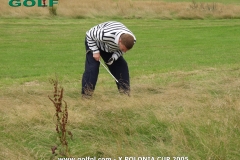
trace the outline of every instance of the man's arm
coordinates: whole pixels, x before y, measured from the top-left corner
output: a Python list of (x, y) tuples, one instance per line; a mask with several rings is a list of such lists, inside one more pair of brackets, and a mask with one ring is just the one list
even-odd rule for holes
[(86, 36), (87, 40), (86, 38), (89, 47), (93, 52), (93, 54), (99, 53), (99, 48), (98, 50), (97, 43), (95, 42), (100, 41), (102, 41), (104, 33), (105, 32), (101, 29), (98, 29), (97, 25), (96, 27), (91, 28), (86, 34)]
[(86, 39), (89, 47), (93, 52), (93, 58), (97, 61), (101, 60), (100, 59), (100, 52), (97, 46), (97, 41), (101, 41), (103, 39), (104, 31), (102, 29), (98, 29), (99, 27), (100, 26), (96, 26), (92, 28), (86, 33)]

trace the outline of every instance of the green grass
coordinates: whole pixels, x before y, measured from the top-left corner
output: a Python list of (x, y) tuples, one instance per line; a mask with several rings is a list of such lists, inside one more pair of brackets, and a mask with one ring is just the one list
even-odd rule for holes
[[(231, 20), (222, 20), (210, 22), (211, 21), (180, 21), (182, 22), (176, 21), (141, 20), (141, 23), (134, 25), (133, 30), (137, 30), (138, 43), (135, 51), (137, 52), (134, 56), (128, 55), (129, 59), (142, 59), (144, 60), (132, 62), (135, 66), (132, 70), (136, 70), (137, 74), (146, 73), (167, 71), (182, 70), (192, 70), (204, 67), (217, 67), (229, 65), (234, 65), (238, 63), (238, 52), (239, 28), (239, 20), (236, 20), (235, 23)], [(148, 41), (141, 41), (147, 36)], [(151, 26), (151, 31), (150, 29), (146, 26)]]
[[(143, 20), (127, 20), (121, 20), (136, 33), (137, 39), (136, 47), (126, 55), (126, 59), (133, 61), (130, 65), (132, 68), (133, 75), (141, 73), (150, 73), (154, 71), (160, 72), (164, 71), (185, 70), (190, 70), (205, 67), (217, 67), (225, 65), (233, 65), (238, 64), (239, 50), (238, 45), (239, 39), (239, 20), (227, 20), (205, 21), (198, 20), (190, 21), (175, 21)], [(84, 33), (93, 25), (105, 20), (82, 20), (72, 19), (70, 22), (64, 19), (34, 20), (19, 20), (5, 19), (1, 21), (1, 35), (2, 39), (6, 43), (1, 43), (2, 53), (0, 59), (1, 65), (0, 76), (2, 79), (9, 78), (28, 78), (45, 76), (59, 71), (63, 74), (67, 74), (76, 78), (76, 75), (83, 70), (84, 54)], [(150, 31), (148, 27), (152, 27)]]
[(166, 20), (144, 19), (114, 19), (122, 22), (132, 30), (137, 38), (137, 42), (133, 49), (124, 56), (129, 65), (131, 80), (131, 98), (119, 95), (113, 80), (107, 72), (101, 66), (98, 83), (92, 100), (82, 100), (80, 96), (81, 80), (85, 60), (84, 41), (85, 32), (92, 26), (109, 19), (66, 19), (62, 18), (36, 19), (20, 19), (6, 18), (0, 20), (0, 140), (0, 159), (49, 159), (51, 155), (51, 147), (58, 142), (53, 117), (55, 112), (54, 107), (48, 97), (52, 95), (53, 88), (48, 80), (57, 76), (64, 89), (64, 100), (68, 102), (69, 118), (68, 128), (73, 134), (73, 140), (69, 140), (69, 146), (72, 157), (110, 157), (115, 158), (127, 156), (145, 156), (156, 157), (161, 156), (170, 157), (179, 156), (199, 160), (204, 159), (237, 160), (240, 155), (238, 149), (240, 145), (239, 137), (240, 133), (239, 101), (240, 55), (240, 20)]

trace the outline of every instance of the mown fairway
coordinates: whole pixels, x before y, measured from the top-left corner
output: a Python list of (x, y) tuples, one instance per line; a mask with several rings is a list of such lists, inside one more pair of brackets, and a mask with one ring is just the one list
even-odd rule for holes
[(57, 77), (64, 90), (64, 99), (68, 104), (69, 117), (68, 128), (73, 134), (73, 140), (68, 139), (71, 157), (108, 157), (115, 158), (129, 156), (172, 157), (176, 156), (187, 157), (191, 160), (237, 160), (240, 156), (239, 150), (240, 146), (240, 102), (239, 98), (240, 94), (240, 20), (178, 20), (114, 19), (122, 22), (134, 32), (137, 38), (137, 42), (133, 49), (124, 56), (129, 65), (131, 77), (131, 98), (118, 94), (114, 81), (108, 73), (101, 66), (98, 83), (92, 100), (83, 100), (80, 95), (81, 81), (85, 58), (84, 43), (85, 32), (94, 25), (110, 19), (66, 19), (62, 18), (34, 19), (22, 19), (6, 18), (0, 20), (0, 159), (49, 159), (51, 155), (51, 147), (59, 143), (55, 129), (54, 118), (55, 111), (52, 102), (48, 99), (48, 95), (53, 96), (53, 86), (49, 83), (49, 79)]

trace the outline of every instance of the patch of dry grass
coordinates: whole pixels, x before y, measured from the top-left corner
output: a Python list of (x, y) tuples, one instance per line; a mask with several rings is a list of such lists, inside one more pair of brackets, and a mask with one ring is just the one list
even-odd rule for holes
[[(105, 153), (102, 155), (111, 157), (125, 155), (138, 156), (144, 154), (153, 156), (160, 154), (168, 156), (185, 155), (189, 155), (195, 159), (208, 158), (225, 158), (229, 156), (233, 156), (238, 145), (236, 141), (239, 125), (239, 117), (237, 113), (240, 109), (239, 90), (239, 69), (231, 70), (224, 70), (211, 68), (209, 69), (192, 71), (190, 72), (174, 72), (162, 74), (154, 74), (147, 77), (144, 76), (139, 79), (132, 79), (132, 97), (127, 97), (118, 94), (115, 87), (100, 84), (92, 100), (82, 100), (73, 82), (68, 84), (62, 84), (65, 89), (65, 94), (64, 99), (68, 102), (69, 120), (69, 129), (73, 134), (75, 140), (69, 144), (72, 155), (77, 157), (94, 155), (93, 151)], [(8, 137), (0, 142), (0, 155), (6, 158), (46, 158), (51, 154), (50, 147), (55, 141), (55, 126), (53, 122), (54, 107), (52, 105), (47, 96), (52, 93), (50, 84), (39, 83), (35, 81), (2, 90), (0, 99), (1, 133)], [(155, 130), (158, 123), (168, 124), (165, 131)], [(152, 134), (153, 140), (146, 138)], [(101, 79), (106, 77), (101, 77), (98, 82), (101, 83)], [(149, 140), (153, 146), (147, 144)], [(160, 85), (157, 80), (161, 79)], [(163, 134), (161, 138), (158, 134)], [(154, 152), (154, 148), (159, 150)]]
[[(112, 17), (135, 18), (151, 18), (172, 19), (176, 18), (185, 19), (202, 19), (211, 17), (212, 18), (240, 18), (240, 6), (236, 5), (216, 3), (208, 3), (186, 2), (174, 2), (152, 1), (134, 1), (124, 0), (120, 1), (108, 0), (101, 1), (95, 0), (73, 0), (69, 1), (59, 0), (59, 3), (57, 7), (57, 15), (66, 17), (81, 18)], [(47, 7), (23, 7), (25, 6), (17, 7), (10, 7), (5, 0), (0, 0), (1, 5), (0, 8), (0, 16), (7, 17), (28, 17), (35, 16), (46, 17), (50, 15)]]

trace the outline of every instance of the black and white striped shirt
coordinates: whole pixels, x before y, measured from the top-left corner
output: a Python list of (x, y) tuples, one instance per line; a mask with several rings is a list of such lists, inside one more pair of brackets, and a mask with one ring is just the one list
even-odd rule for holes
[(93, 54), (99, 52), (99, 50), (105, 51), (106, 52), (113, 53), (113, 55), (116, 59), (124, 54), (119, 48), (118, 44), (119, 40), (121, 34), (125, 33), (130, 34), (134, 37), (134, 41), (136, 42), (136, 39), (132, 32), (124, 25), (122, 23), (114, 21), (108, 21), (110, 22), (105, 22), (100, 24), (93, 27), (88, 31), (86, 33), (86, 37), (89, 48), (93, 51)]

